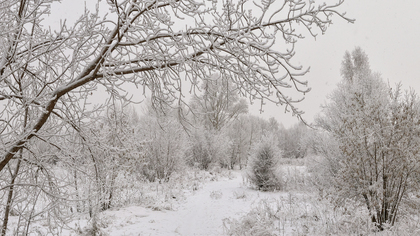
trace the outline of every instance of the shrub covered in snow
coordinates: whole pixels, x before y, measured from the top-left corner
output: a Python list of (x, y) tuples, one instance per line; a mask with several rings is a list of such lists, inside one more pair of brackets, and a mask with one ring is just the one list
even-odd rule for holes
[(191, 166), (195, 166), (203, 170), (208, 170), (212, 165), (216, 164), (222, 167), (227, 167), (228, 152), (230, 147), (230, 141), (228, 137), (222, 132), (205, 130), (204, 128), (200, 128), (202, 129), (197, 129), (191, 137), (188, 150), (186, 152), (186, 159), (187, 163)]

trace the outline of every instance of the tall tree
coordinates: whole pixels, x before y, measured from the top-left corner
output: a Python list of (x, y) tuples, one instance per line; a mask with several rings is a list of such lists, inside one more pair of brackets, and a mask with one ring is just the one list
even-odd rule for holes
[(309, 131), (307, 126), (303, 123), (299, 123), (289, 128), (281, 130), (279, 136), (279, 145), (283, 151), (283, 157), (290, 158), (302, 158), (306, 155), (307, 151), (307, 147), (305, 143), (305, 139), (304, 138), (308, 135)]
[(239, 97), (238, 90), (232, 81), (231, 81), (226, 78), (220, 77), (216, 74), (205, 80), (202, 86), (203, 92), (202, 96), (194, 96), (192, 100), (191, 107), (193, 111), (203, 122), (206, 128), (219, 131), (231, 121), (235, 119), (240, 115), (248, 112), (248, 106), (245, 99), (240, 99)]
[(420, 112), (419, 101), (414, 92), (409, 92), (403, 97), (398, 86), (393, 92), (377, 74), (371, 72), (368, 57), (360, 48), (356, 48), (352, 54), (346, 52), (342, 66), (343, 80), (332, 94), (330, 103), (326, 105), (323, 116), (318, 122), (321, 126), (332, 134), (338, 141), (341, 154), (337, 177), (340, 191), (347, 197), (352, 197), (360, 200), (366, 204), (373, 222), (381, 229), (387, 224), (393, 225), (397, 217), (399, 208), (403, 200), (418, 182), (415, 178), (420, 170), (420, 155), (419, 151), (420, 143)]

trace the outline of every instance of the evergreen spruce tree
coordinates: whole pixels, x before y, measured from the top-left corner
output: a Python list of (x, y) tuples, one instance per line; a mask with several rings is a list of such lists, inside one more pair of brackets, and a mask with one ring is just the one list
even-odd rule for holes
[(280, 179), (277, 175), (278, 157), (275, 148), (268, 143), (262, 143), (258, 148), (250, 163), (248, 175), (249, 180), (259, 189), (257, 190), (268, 191), (277, 189), (281, 189), (281, 184)]

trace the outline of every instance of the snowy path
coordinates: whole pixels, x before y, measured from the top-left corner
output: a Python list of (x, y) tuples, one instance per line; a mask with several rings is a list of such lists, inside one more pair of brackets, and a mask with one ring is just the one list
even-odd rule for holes
[(254, 202), (262, 197), (275, 197), (275, 193), (262, 193), (248, 189), (243, 187), (241, 173), (234, 172), (234, 179), (226, 179), (207, 183), (200, 189), (187, 197), (186, 201), (180, 204), (177, 210), (173, 211), (153, 211), (152, 209), (141, 207), (130, 207), (108, 212), (108, 215), (113, 218), (113, 223), (105, 230), (111, 235), (180, 235), (186, 236), (201, 235), (223, 235), (223, 219), (228, 218), (238, 218), (249, 211)]

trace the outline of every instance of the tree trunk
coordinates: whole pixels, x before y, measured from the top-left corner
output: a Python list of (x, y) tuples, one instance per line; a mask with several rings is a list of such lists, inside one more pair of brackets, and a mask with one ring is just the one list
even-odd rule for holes
[[(21, 160), (19, 159), (14, 172), (11, 177), (12, 177), (10, 184), (7, 200), (5, 209), (3, 223), (1, 232), (1, 236), (5, 236), (6, 234), (8, 223), (10, 212), (10, 211), (12, 207), (13, 198), (14, 188), (14, 184), (20, 168)], [(22, 155), (22, 150), (21, 148), (20, 155)]]

